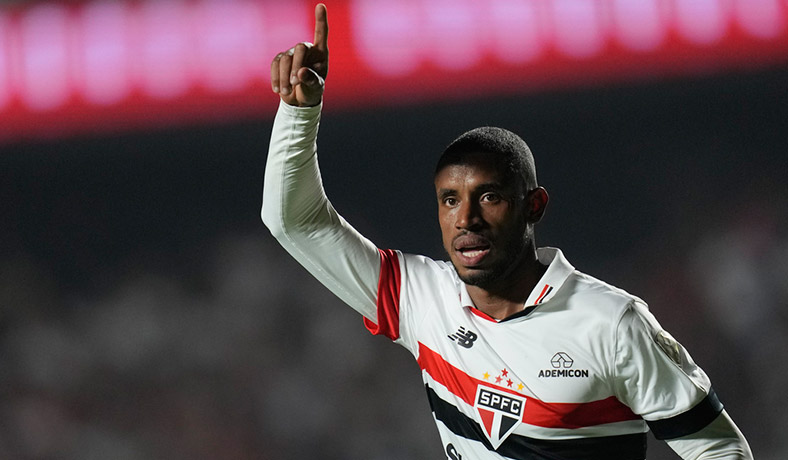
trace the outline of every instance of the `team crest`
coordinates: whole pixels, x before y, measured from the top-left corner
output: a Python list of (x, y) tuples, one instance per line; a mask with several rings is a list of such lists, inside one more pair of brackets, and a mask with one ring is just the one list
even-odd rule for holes
[(480, 418), (484, 432), (494, 449), (498, 448), (509, 435), (521, 424), (526, 398), (483, 385), (478, 385), (474, 406)]

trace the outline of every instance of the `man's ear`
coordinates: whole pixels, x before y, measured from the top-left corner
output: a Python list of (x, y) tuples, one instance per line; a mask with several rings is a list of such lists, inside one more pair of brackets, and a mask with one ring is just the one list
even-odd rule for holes
[(546, 190), (542, 187), (538, 187), (528, 192), (526, 197), (527, 219), (528, 223), (536, 223), (540, 221), (544, 214), (549, 200), (549, 196)]

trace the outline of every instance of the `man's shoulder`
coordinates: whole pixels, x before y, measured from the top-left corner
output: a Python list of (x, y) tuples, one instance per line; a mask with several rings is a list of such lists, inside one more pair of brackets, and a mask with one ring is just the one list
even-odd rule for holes
[(569, 278), (565, 286), (567, 290), (563, 293), (568, 301), (585, 309), (592, 307), (591, 310), (611, 318), (617, 318), (625, 312), (637, 305), (647, 308), (643, 300), (625, 290), (600, 279), (580, 271), (575, 270)]
[(400, 258), (400, 265), (402, 272), (402, 283), (414, 292), (418, 292), (424, 295), (432, 295), (428, 293), (439, 295), (444, 295), (448, 293), (458, 293), (462, 284), (453, 265), (449, 262), (432, 258), (428, 256), (397, 251)]
[(457, 274), (452, 264), (446, 261), (432, 258), (428, 256), (415, 254), (405, 253), (397, 251), (402, 261), (404, 268), (412, 275), (422, 275), (427, 276), (431, 275), (443, 277), (448, 277), (452, 279), (457, 279)]

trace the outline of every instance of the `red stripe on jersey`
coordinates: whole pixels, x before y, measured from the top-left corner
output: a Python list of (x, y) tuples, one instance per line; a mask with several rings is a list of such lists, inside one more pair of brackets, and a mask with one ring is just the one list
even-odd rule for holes
[[(562, 428), (571, 429), (617, 422), (641, 419), (613, 396), (604, 399), (585, 403), (549, 403), (530, 397), (526, 397), (527, 402), (524, 408), (522, 421), (528, 424), (548, 428)], [(419, 342), (419, 354), (418, 363), (422, 370), (426, 371), (435, 381), (443, 385), (453, 394), (469, 405), (473, 406), (478, 385), (490, 386), (502, 391), (523, 397), (525, 396), (508, 388), (497, 386), (485, 381), (472, 377), (443, 359), (438, 353)]]
[(548, 291), (548, 290), (550, 286), (546, 284), (543, 289), (539, 296), (534, 303), (536, 305), (540, 303), (542, 299)]
[(483, 319), (496, 323), (498, 322), (496, 319), (488, 315), (475, 307), (470, 307), (469, 309), (471, 313)]
[(399, 297), (401, 282), (401, 276), (398, 258), (395, 250), (379, 250), (381, 262), (377, 298), (377, 324), (365, 317), (364, 324), (373, 335), (383, 335), (393, 340), (399, 339)]

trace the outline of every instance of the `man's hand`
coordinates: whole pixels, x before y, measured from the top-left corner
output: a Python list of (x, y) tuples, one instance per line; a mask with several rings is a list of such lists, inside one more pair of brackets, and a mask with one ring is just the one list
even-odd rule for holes
[(291, 105), (304, 107), (317, 105), (321, 102), (328, 69), (328, 51), (327, 42), (328, 32), (327, 13), (325, 5), (319, 3), (315, 9), (315, 21), (314, 44), (302, 42), (296, 45), (291, 49), (276, 55), (271, 64), (271, 82), (273, 92), (278, 93), (284, 102)]

